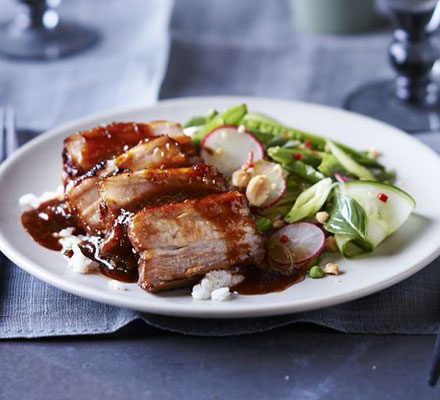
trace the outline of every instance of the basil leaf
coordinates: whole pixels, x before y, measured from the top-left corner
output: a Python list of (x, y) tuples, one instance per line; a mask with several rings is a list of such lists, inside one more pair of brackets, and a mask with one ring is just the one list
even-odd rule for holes
[(366, 242), (366, 214), (364, 210), (357, 201), (343, 194), (339, 191), (336, 191), (334, 199), (334, 205), (330, 217), (324, 226), (325, 229), (330, 232), (335, 234), (348, 236), (352, 238), (359, 239)]

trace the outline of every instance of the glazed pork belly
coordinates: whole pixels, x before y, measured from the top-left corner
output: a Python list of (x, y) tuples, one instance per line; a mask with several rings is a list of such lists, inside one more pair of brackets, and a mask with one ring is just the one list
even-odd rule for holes
[(65, 184), (79, 177), (104, 160), (109, 160), (138, 144), (142, 140), (155, 136), (166, 135), (173, 137), (184, 137), (180, 124), (167, 121), (155, 121), (148, 123), (120, 122), (100, 126), (81, 132), (72, 135), (65, 139), (63, 151), (63, 177)]
[(191, 142), (189, 138), (185, 137), (177, 137), (179, 141), (172, 139), (167, 136), (159, 136), (148, 138), (120, 155), (116, 159), (102, 162), (98, 164), (67, 187), (66, 194), (66, 199), (69, 209), (76, 217), (83, 228), (90, 233), (95, 234), (99, 234), (106, 229), (100, 214), (101, 196), (99, 189), (99, 182), (102, 177), (114, 173), (119, 169), (128, 169), (135, 171), (150, 168), (171, 168), (184, 166), (188, 166), (195, 159)]
[(173, 168), (187, 166), (191, 165), (191, 160), (189, 156), (193, 156), (194, 152), (190, 138), (185, 136), (175, 140), (166, 135), (145, 139), (135, 146), (115, 158), (115, 164), (118, 169), (126, 169), (134, 171), (152, 168)]
[(150, 292), (157, 292), (189, 285), (211, 270), (231, 270), (237, 267), (261, 263), (264, 256), (263, 241), (257, 230), (244, 196), (238, 192), (229, 192), (198, 199), (151, 208), (146, 208), (134, 215), (129, 224), (128, 233), (130, 241), (140, 256), (139, 263), (139, 286)]
[(137, 171), (127, 171), (101, 179), (99, 183), (101, 196), (103, 203), (102, 211), (108, 227), (111, 226), (121, 210), (136, 212), (146, 206), (151, 207), (205, 196), (211, 194), (224, 192), (226, 190), (224, 178), (215, 168), (204, 164), (197, 164), (190, 167), (166, 169), (148, 169)]
[[(178, 202), (203, 196), (213, 193), (219, 193), (224, 191), (225, 187), (223, 178), (214, 167), (208, 167), (204, 165), (197, 165), (190, 168), (158, 169), (150, 169), (133, 172), (127, 172), (105, 178), (100, 181), (102, 206), (100, 205), (98, 211), (101, 225), (101, 231), (106, 233), (100, 249), (101, 256), (116, 265), (126, 257), (120, 257), (120, 249), (124, 248), (123, 254), (130, 254), (131, 245), (126, 235), (127, 223), (131, 218), (132, 213), (146, 207)], [(131, 256), (126, 264), (133, 264)]]
[(81, 177), (72, 185), (66, 190), (65, 197), (66, 203), (69, 210), (81, 227), (91, 234), (103, 234), (105, 228), (105, 224), (101, 218), (100, 213), (101, 197), (98, 184), (101, 177), (113, 172), (116, 168), (113, 162), (109, 161), (104, 161), (93, 168), (86, 174)]

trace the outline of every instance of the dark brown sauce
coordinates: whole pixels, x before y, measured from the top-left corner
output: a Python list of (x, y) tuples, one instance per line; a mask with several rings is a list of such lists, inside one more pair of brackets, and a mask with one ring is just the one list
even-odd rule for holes
[[(68, 212), (67, 207), (63, 200), (59, 199), (54, 199), (41, 204), (37, 209), (24, 212), (21, 217), (21, 221), (24, 228), (36, 243), (48, 249), (56, 251), (60, 251), (62, 247), (59, 241), (58, 233), (63, 229), (70, 227), (74, 228), (73, 235), (85, 235), (84, 231), (76, 225), (73, 216)], [(119, 234), (115, 241), (117, 247), (112, 249), (107, 249), (106, 254), (101, 254), (97, 251), (98, 245), (98, 240), (103, 240), (97, 237), (92, 237), (80, 244), (81, 250), (85, 256), (98, 262), (101, 273), (113, 279), (126, 282), (137, 282), (138, 278), (137, 264), (138, 256), (134, 253), (126, 235)], [(67, 253), (66, 256), (72, 256)]]
[(240, 273), (246, 278), (232, 289), (243, 295), (254, 295), (265, 294), (282, 291), (295, 284), (300, 282), (304, 279), (305, 275), (304, 271), (297, 270), (291, 275), (287, 276), (274, 271), (265, 270), (255, 267), (248, 267), (240, 269)]
[(111, 255), (104, 255), (99, 252), (97, 243), (91, 240), (83, 242), (80, 246), (81, 250), (85, 256), (96, 261), (98, 263), (100, 272), (107, 277), (120, 281), (131, 283), (136, 283), (138, 280), (138, 270), (137, 266), (138, 262), (138, 257), (132, 251), (131, 245), (129, 249), (125, 248), (119, 253), (114, 253)]
[[(102, 247), (101, 255), (97, 250), (99, 246), (98, 241), (102, 238), (91, 238), (80, 245), (81, 249), (85, 256), (98, 262), (100, 271), (104, 275), (112, 279), (125, 282), (137, 282), (138, 278), (138, 255), (134, 253), (124, 231), (124, 221), (115, 225), (114, 233), (115, 237), (113, 242), (117, 245), (113, 248), (108, 246), (108, 240)], [(72, 215), (68, 212), (67, 207), (63, 200), (55, 199), (44, 203), (37, 209), (24, 212), (21, 217), (22, 225), (35, 242), (48, 249), (58, 251), (62, 248), (59, 242), (59, 238), (56, 234), (63, 229), (69, 227), (75, 227), (74, 235), (86, 234), (76, 225)], [(264, 270), (253, 266), (240, 268), (240, 273), (245, 276), (245, 280), (233, 289), (243, 295), (256, 295), (282, 291), (294, 284), (301, 282), (304, 278), (304, 272), (298, 270), (291, 276), (282, 275), (276, 272)], [(237, 258), (234, 233), (235, 229), (228, 230), (228, 225), (234, 223), (217, 217), (218, 204), (212, 204), (212, 208), (204, 209), (204, 214), (219, 227), (227, 231), (228, 243), (228, 256), (232, 259)], [(41, 219), (42, 213), (48, 216)]]
[(24, 228), (33, 239), (36, 242), (42, 246), (51, 250), (60, 251), (62, 247), (59, 242), (59, 237), (55, 234), (68, 227), (75, 227), (74, 235), (77, 235), (85, 233), (81, 229), (75, 226), (75, 222), (71, 214), (68, 212), (67, 207), (63, 200), (57, 199), (53, 199), (41, 204), (37, 209), (31, 210), (23, 213), (21, 217), (21, 221)]

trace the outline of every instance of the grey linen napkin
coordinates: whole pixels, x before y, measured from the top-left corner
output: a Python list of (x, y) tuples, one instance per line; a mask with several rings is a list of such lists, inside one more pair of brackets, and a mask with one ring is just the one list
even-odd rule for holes
[[(289, 21), (288, 1), (241, 0), (178, 0), (172, 23), (173, 41), (168, 73), (161, 91), (162, 98), (207, 94), (245, 94), (307, 100), (338, 106), (349, 91), (365, 81), (390, 74), (385, 54), (390, 32), (345, 37), (309, 36), (292, 32)], [(296, 322), (308, 322), (330, 327), (344, 332), (373, 333), (434, 333), (440, 321), (440, 260), (436, 260), (416, 275), (393, 287), (371, 296), (342, 305), (311, 312), (277, 317), (228, 320), (208, 320), (166, 317), (139, 313), (93, 302), (55, 289), (10, 264), (0, 269), (0, 337), (6, 338), (109, 333), (117, 330), (135, 319), (140, 319), (153, 326), (187, 334), (222, 336), (258, 332)], [(147, 48), (148, 40), (142, 41), (146, 34), (136, 24), (124, 25), (121, 20), (144, 21), (144, 28), (161, 15), (159, 1), (151, 8), (152, 2), (132, 1), (138, 7), (147, 4), (141, 19), (139, 8), (128, 9), (124, 0), (113, 0), (105, 2), (97, 1), (95, 7), (110, 3), (107, 18), (114, 18), (111, 26), (118, 25), (122, 32), (136, 31), (137, 45), (130, 46), (132, 66), (123, 74), (116, 74), (118, 67), (111, 68), (120, 58), (108, 54), (110, 47), (100, 52), (108, 62), (109, 75), (105, 80), (93, 77), (89, 83), (84, 73), (82, 89), (63, 80), (67, 95), (54, 84), (49, 91), (56, 93), (57, 102), (49, 117), (43, 111), (51, 105), (51, 96), (37, 83), (44, 80), (44, 75), (32, 77), (32, 85), (43, 97), (40, 105), (32, 105), (39, 96), (29, 98), (17, 80), (26, 75), (13, 72), (17, 65), (0, 64), (0, 85), (12, 88), (6, 93), (15, 102), (24, 103), (18, 111), (25, 110), (25, 122), (34, 127), (47, 127), (66, 119), (118, 104), (143, 102), (153, 97), (161, 73), (153, 74), (152, 82), (157, 82), (149, 87), (145, 65), (152, 61)], [(428, 144), (440, 152), (440, 133), (419, 136)], [(79, 57), (75, 69), (68, 61), (59, 63), (58, 74), (69, 76), (65, 71), (78, 71)], [(88, 66), (99, 62), (92, 51), (80, 57), (89, 58)], [(119, 53), (125, 49), (126, 36), (117, 40)], [(144, 84), (140, 90), (132, 91), (138, 81)], [(154, 36), (157, 41), (166, 36), (162, 31)], [(91, 97), (84, 96), (84, 89), (90, 86), (95, 89), (87, 92)], [(18, 66), (30, 74), (35, 73), (24, 65)], [(116, 99), (114, 86), (121, 87)], [(1, 78), (5, 70), (11, 79)], [(41, 72), (43, 65), (36, 65)], [(138, 71), (130, 79), (133, 70)], [(110, 36), (107, 46), (111, 46)]]
[[(0, 102), (14, 105), (17, 111), (19, 124), (39, 131), (51, 128), (58, 124), (93, 113), (120, 107), (147, 105), (155, 102), (166, 70), (169, 46), (169, 22), (174, 0), (76, 0), (62, 2), (59, 8), (61, 19), (74, 20), (95, 28), (100, 33), (100, 42), (97, 46), (75, 56), (52, 62), (15, 62), (0, 59)], [(0, 23), (7, 21), (13, 13), (15, 0), (2, 0)]]

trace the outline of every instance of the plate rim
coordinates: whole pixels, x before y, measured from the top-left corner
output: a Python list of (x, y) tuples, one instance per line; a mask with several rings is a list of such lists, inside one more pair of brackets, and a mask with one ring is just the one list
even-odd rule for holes
[[(49, 284), (67, 292), (92, 300), (111, 305), (156, 314), (183, 317), (210, 318), (227, 318), (260, 317), (290, 314), (324, 308), (361, 298), (389, 287), (411, 276), (423, 268), (440, 255), (440, 243), (434, 251), (420, 260), (411, 267), (380, 282), (358, 289), (354, 292), (348, 292), (327, 297), (323, 296), (318, 299), (296, 299), (294, 303), (276, 304), (253, 304), (243, 305), (239, 308), (225, 310), (212, 307), (210, 309), (194, 307), (194, 304), (165, 303), (141, 303), (140, 299), (128, 297), (124, 299), (123, 294), (105, 292), (99, 289), (69, 281), (60, 275), (55, 274), (36, 263), (28, 259), (10, 245), (5, 237), (4, 232), (0, 229), (0, 249), (9, 259), (26, 272)], [(12, 163), (18, 162), (21, 155), (40, 143), (76, 126), (94, 123), (98, 120), (116, 118), (128, 113), (140, 113), (148, 109), (154, 109), (176, 105), (181, 106), (193, 102), (197, 103), (202, 102), (208, 104), (215, 102), (250, 102), (254, 101), (269, 102), (281, 102), (291, 106), (293, 105), (322, 109), (333, 112), (352, 115), (357, 118), (364, 119), (366, 123), (374, 122), (377, 126), (381, 125), (388, 130), (392, 130), (417, 144), (436, 158), (440, 167), (440, 157), (436, 152), (415, 138), (396, 128), (375, 119), (348, 111), (329, 106), (305, 102), (282, 99), (246, 96), (196, 96), (162, 100), (150, 106), (124, 107), (95, 113), (58, 125), (51, 129), (44, 132), (21, 147), (3, 162), (0, 166), (0, 178)]]

